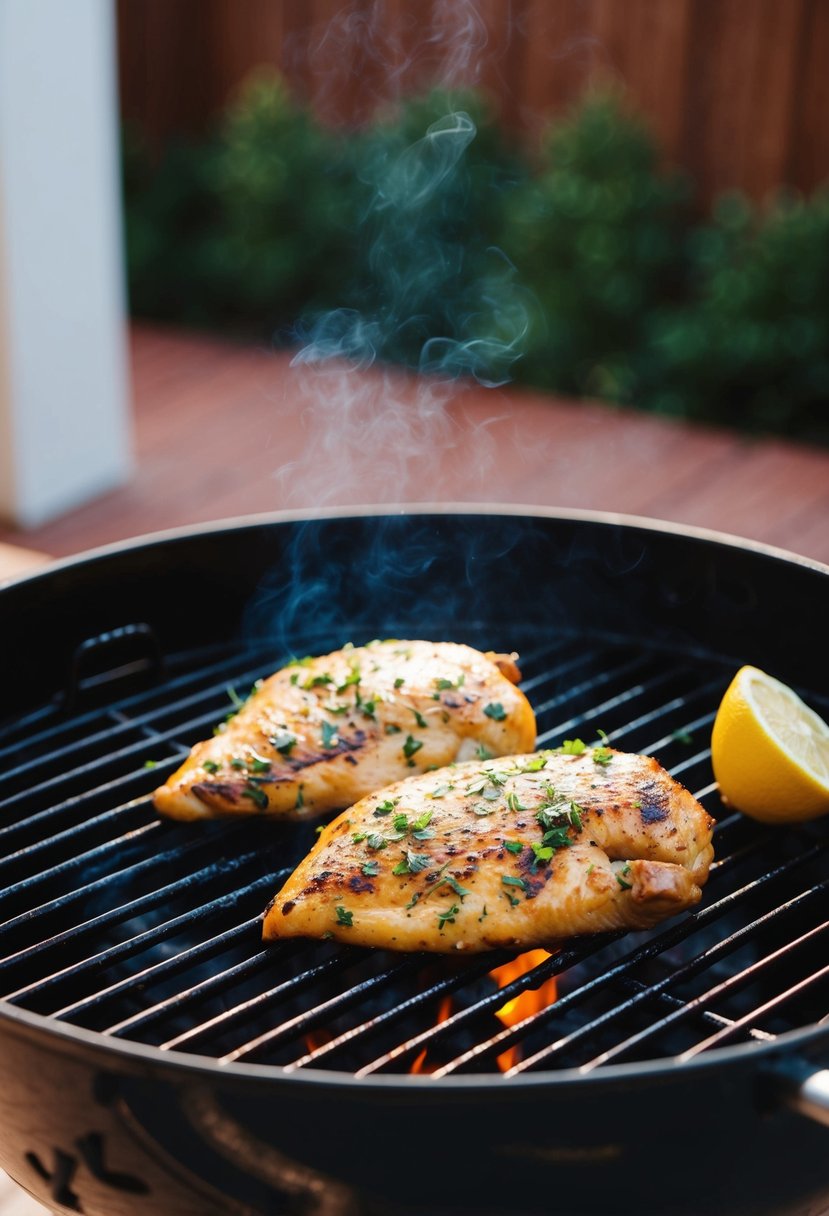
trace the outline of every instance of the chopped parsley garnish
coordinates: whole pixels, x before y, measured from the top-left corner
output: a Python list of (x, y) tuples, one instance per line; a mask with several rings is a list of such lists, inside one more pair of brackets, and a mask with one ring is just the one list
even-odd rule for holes
[(435, 799), (442, 798), (448, 792), (455, 788), (450, 784), (443, 784), (445, 785), (440, 785), (430, 792), (429, 797)]
[(271, 761), (257, 754), (254, 750), (247, 762), (248, 770), (254, 773), (270, 772), (271, 768)]
[(409, 828), (409, 823), (408, 816), (405, 812), (401, 812), (395, 815), (392, 821), (392, 825), (395, 830), (404, 834)]
[(524, 846), (522, 842), (518, 841), (505, 841), (504, 846), (511, 854), (518, 854), (523, 850)]
[(610, 764), (613, 758), (613, 754), (612, 750), (606, 747), (601, 747), (592, 749), (592, 758), (595, 763), (604, 766)]
[(412, 713), (414, 714), (417, 726), (421, 728), (428, 728), (428, 723), (421, 713), (413, 707), (411, 707)]
[(261, 809), (266, 809), (269, 804), (268, 796), (259, 785), (248, 781), (242, 791), (243, 795), (251, 799)]
[(693, 742), (693, 735), (685, 729), (680, 728), (673, 731), (671, 735), (672, 740), (679, 743), (687, 745)]
[(353, 921), (353, 913), (347, 910), (341, 905), (336, 905), (336, 919), (338, 924), (348, 927), (352, 927)]
[(301, 809), (305, 805), (304, 792), (304, 786), (300, 785), (298, 789), (295, 804), (295, 809)]
[(245, 699), (241, 698), (234, 688), (229, 685), (226, 688), (227, 695), (237, 711), (244, 705)]
[(466, 895), (470, 894), (470, 890), (461, 886), (461, 885), (452, 875), (446, 875), (436, 884), (435, 888), (444, 886), (448, 886), (463, 900)]
[(533, 843), (531, 847), (534, 855), (534, 859), (532, 867), (534, 873), (539, 865), (551, 859), (555, 850), (552, 845), (546, 845), (543, 843)]
[(218, 763), (212, 760), (208, 759), (203, 762), (203, 767), (208, 773), (215, 774), (219, 769)]
[(405, 906), (406, 909), (410, 909), (414, 907), (421, 897), (421, 892), (415, 892), (409, 902)]
[[(157, 765), (157, 761), (150, 759), (144, 761), (143, 767), (146, 769), (154, 769)], [(208, 767), (205, 763), (204, 768)]]
[(357, 832), (353, 833), (351, 838), (353, 843), (360, 843), (367, 839), (367, 833), (363, 832)]
[(423, 742), (416, 739), (409, 733), (403, 745), (402, 750), (405, 757), (410, 760), (413, 755), (423, 747)]
[(392, 874), (399, 875), (409, 873), (417, 873), (425, 869), (429, 866), (431, 860), (428, 854), (419, 854), (410, 850), (406, 850), (404, 857), (393, 869)]
[(520, 802), (520, 800), (515, 792), (509, 792), (506, 796), (507, 807), (513, 812), (519, 812), (526, 811), (527, 807)]
[(477, 803), (471, 808), (474, 814), (479, 817), (483, 817), (488, 816), (494, 813), (495, 807), (493, 806), (488, 806), (484, 803)]
[(384, 728), (387, 735), (401, 733), (401, 728), (393, 723), (387, 723)]
[(288, 754), (295, 745), (297, 741), (296, 737), (291, 731), (284, 729), (269, 737), (269, 741), (276, 750), (284, 754)]
[(437, 913), (438, 926), (441, 930), (448, 923), (455, 923), (455, 918), (460, 911), (458, 905), (454, 904), (449, 908), (442, 912)]
[(465, 681), (465, 673), (461, 672), (456, 681), (446, 678), (439, 678), (434, 681), (436, 689), (440, 691), (455, 689), (460, 689), (463, 685)]
[(494, 703), (490, 703), (485, 706), (483, 711), (486, 716), (496, 721), (502, 721), (508, 716), (503, 706), (499, 701)]
[(245, 762), (242, 758), (234, 757), (230, 761), (230, 766), (235, 769), (243, 769), (246, 767)]
[(546, 832), (542, 838), (542, 845), (551, 847), (553, 849), (571, 847), (573, 843), (568, 834), (566, 827), (562, 826), (553, 828)]
[(574, 739), (565, 739), (562, 745), (556, 751), (561, 754), (574, 755), (581, 755), (586, 749), (586, 745), (580, 738)]
[(521, 888), (525, 894), (529, 891), (529, 885), (526, 879), (518, 878), (508, 875), (503, 875), (501, 880), (504, 885), (509, 886), (513, 886)]
[(478, 920), (480, 924), (488, 915), (487, 909), (486, 905), (483, 906), (481, 917), (479, 916)]
[(310, 690), (319, 687), (330, 685), (334, 683), (332, 678), (327, 672), (322, 674), (308, 678), (302, 685), (303, 689)]
[(402, 677), (397, 677), (394, 682), (394, 687), (396, 690), (402, 687), (406, 680)]
[(523, 773), (530, 773), (539, 771), (545, 768), (548, 760), (548, 753), (539, 753), (516, 771)]
[(373, 813), (375, 817), (384, 817), (391, 813), (395, 808), (399, 799), (395, 799), (393, 800), (386, 800), (378, 804)]
[(330, 749), (336, 746), (337, 738), (337, 727), (327, 722), (323, 721), (321, 725), (322, 747), (326, 749)]
[(342, 694), (351, 686), (360, 684), (361, 675), (359, 666), (355, 664), (351, 668), (350, 673), (343, 683), (336, 687), (337, 694)]
[(379, 875), (379, 863), (376, 861), (368, 861), (362, 865), (362, 872), (364, 876), (373, 877)]
[(388, 843), (387, 839), (382, 834), (376, 833), (370, 833), (365, 836), (367, 846), (372, 849), (379, 850), (387, 847)]
[(482, 760), (487, 760), (493, 758), (493, 754), (489, 750), (484, 744), (479, 744), (475, 751), (475, 758)]
[(616, 879), (621, 888), (628, 890), (632, 889), (632, 883), (625, 880), (622, 876), (623, 873), (629, 872), (629, 866), (627, 869), (616, 873)]

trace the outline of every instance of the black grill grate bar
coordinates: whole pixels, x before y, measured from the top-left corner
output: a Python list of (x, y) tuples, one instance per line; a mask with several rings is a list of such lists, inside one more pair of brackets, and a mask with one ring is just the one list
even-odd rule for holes
[(437, 999), (483, 977), (502, 961), (499, 956), (488, 955), (485, 959), (472, 962), (462, 970), (445, 977), (398, 1004), (394, 1008), (381, 1012), (367, 1022), (361, 1023), (301, 1057), (283, 1066), (285, 1072), (292, 1072), (307, 1066), (318, 1064), (327, 1057), (377, 1032)]
[[(655, 721), (664, 721), (677, 710), (688, 708), (693, 701), (707, 697), (716, 686), (713, 681), (686, 695), (676, 697), (655, 707), (636, 718), (632, 719), (621, 726), (607, 732), (608, 741), (612, 742)], [(667, 746), (670, 742), (675, 741), (675, 734), (663, 737), (651, 747), (651, 751)], [(686, 730), (690, 733), (694, 726), (703, 723), (708, 714), (692, 723), (683, 724), (682, 730)]]
[[(707, 1009), (700, 1011), (699, 1015), (702, 1020), (719, 1027), (733, 1024), (734, 1019)], [(687, 1008), (688, 1003), (668, 992), (663, 991), (658, 994), (657, 999), (660, 1004), (670, 1007), (674, 1010)], [(644, 992), (650, 985), (631, 977), (627, 977), (620, 983), (621, 987), (633, 992)], [(763, 1042), (773, 1042), (778, 1036), (752, 1028), (749, 1033), (751, 1037)]]
[[(61, 746), (60, 739), (80, 735), (82, 739), (99, 737), (105, 744), (106, 726), (99, 731), (97, 725), (112, 710), (128, 711), (137, 709), (140, 715), (144, 706), (160, 699), (160, 707), (156, 712), (165, 712), (176, 707), (170, 701), (179, 691), (198, 684), (206, 679), (212, 681), (207, 690), (215, 694), (216, 687), (222, 688), (229, 682), (242, 682), (243, 677), (234, 675), (238, 670), (241, 656), (237, 653), (210, 667), (198, 667), (179, 676), (170, 677), (161, 684), (124, 698), (108, 707), (98, 707), (59, 721), (50, 721), (47, 727), (39, 733), (26, 732), (25, 744), (28, 749), (36, 749), (41, 745), (48, 748), (48, 755), (53, 754), (54, 749)], [(0, 762), (17, 754), (21, 745), (19, 738), (15, 743), (0, 748)], [(251, 681), (260, 669), (251, 667)], [(221, 673), (225, 673), (218, 683), (212, 679)], [(17, 725), (24, 726), (28, 720), (23, 718)], [(90, 736), (86, 735), (90, 726), (94, 733)], [(143, 715), (149, 718), (153, 710)], [(262, 650), (262, 659), (267, 653)], [(72, 747), (71, 741), (65, 746)]]
[[(162, 1049), (169, 1050), (186, 1048), (217, 1031), (223, 1031), (235, 1022), (287, 996), (294, 996), (305, 988), (324, 978), (345, 971), (359, 959), (360, 955), (356, 948), (347, 947), (340, 951), (269, 989), (252, 997), (161, 1044)], [(391, 975), (390, 971), (384, 974)]]
[[(521, 690), (528, 696), (538, 687), (549, 684), (569, 675), (580, 668), (604, 666), (602, 659), (606, 657), (602, 653), (577, 654), (573, 657), (551, 667), (547, 667), (536, 675), (522, 680), (520, 684)], [(550, 648), (546, 648), (527, 660), (533, 664), (550, 653)], [(519, 656), (519, 667), (524, 661), (523, 656)], [(607, 652), (606, 661), (610, 663), (610, 652)], [(581, 686), (589, 686), (589, 680)]]
[[(563, 705), (576, 701), (581, 701), (587, 693), (591, 693), (627, 678), (635, 673), (647, 670), (651, 662), (650, 655), (626, 660), (613, 666), (610, 662), (581, 683), (569, 686), (564, 691), (534, 705), (535, 714), (538, 718), (551, 712)], [(582, 713), (581, 718), (587, 715)]]
[[(59, 1016), (66, 1017), (83, 1014), (104, 1006), (110, 1001), (128, 998), (138, 990), (144, 991), (159, 981), (179, 974), (190, 966), (206, 961), (241, 941), (261, 922), (261, 913), (219, 933), (196, 945), (180, 951), (174, 956), (152, 964), (78, 1001), (73, 1005), (59, 1011)], [(252, 890), (257, 884), (252, 882), (247, 889)], [(180, 999), (183, 994), (176, 994), (174, 999)]]
[[(156, 1023), (179, 1013), (190, 1004), (220, 993), (232, 984), (251, 977), (274, 964), (274, 952), (272, 948), (259, 951), (237, 963), (177, 993), (106, 1028), (104, 1033), (117, 1037), (133, 1036)], [(233, 931), (236, 938), (240, 935), (240, 928), (248, 933), (261, 923), (261, 915), (244, 922), (243, 926)], [(284, 951), (279, 955), (283, 960), (299, 952), (301, 944), (297, 943), (290, 952)]]
[[(144, 767), (148, 745), (147, 739), (143, 738), (118, 750), (103, 754), (86, 764), (29, 787), (25, 792), (8, 799), (6, 803), (0, 803), (0, 810), (5, 805), (18, 806), (32, 801), (40, 802), (49, 797), (52, 790), (61, 790), (71, 783), (84, 783), (83, 791), (78, 797), (86, 798), (106, 790), (117, 790), (119, 783), (139, 775), (146, 777), (151, 772)], [(179, 737), (189, 732), (197, 733), (212, 730), (216, 719), (215, 710), (177, 725), (164, 732), (159, 732), (155, 740), (156, 747), (166, 743), (179, 747)], [(120, 764), (132, 762), (137, 757), (142, 761), (138, 772), (131, 770), (118, 776), (113, 781), (99, 781), (102, 768), (110, 771)]]
[(616, 709), (654, 691), (675, 676), (675, 672), (665, 673), (663, 672), (647, 681), (630, 685), (620, 692), (588, 708), (580, 709), (579, 713), (559, 722), (554, 726), (546, 729), (539, 735), (538, 746), (543, 748), (550, 739), (562, 736), (588, 722), (599, 720), (603, 714), (607, 714)]
[[(155, 854), (114, 873), (110, 873), (63, 894), (7, 921), (0, 928), (0, 941), (16, 930), (33, 925), (43, 917), (58, 912), (65, 912), (75, 905), (104, 890), (116, 879), (120, 882), (152, 875), (155, 870), (162, 869), (168, 863), (174, 863), (208, 846), (212, 843), (200, 837)], [(79, 925), (75, 925), (59, 937), (68, 940), (106, 924), (115, 923), (133, 910), (137, 913), (147, 910), (161, 899), (159, 890), (154, 888), (140, 897)], [(35, 945), (0, 959), (0, 973), (24, 957), (30, 958), (37, 952), (48, 949), (57, 941), (57, 937), (49, 937)], [(149, 833), (160, 830), (160, 824), (153, 823), (133, 834), (133, 838), (140, 833), (145, 836)], [(66, 864), (66, 868), (75, 868), (78, 861), (83, 868), (83, 857)], [(185, 885), (190, 875), (178, 881)]]
[[(538, 987), (542, 983), (581, 962), (623, 936), (621, 932), (599, 935), (553, 955), (519, 977), (467, 1007), (452, 1014), (444, 1021), (426, 1029), (361, 1067), (354, 1075), (361, 1077), (373, 1074), (424, 1048), (429, 1048), (434, 1042), (503, 1005), (527, 989)], [(431, 1075), (438, 1076), (439, 1070)]]
[(746, 1032), (747, 1028), (802, 994), (815, 985), (829, 977), (829, 963), (803, 979), (783, 992), (776, 995), (733, 1022), (730, 1026), (725, 1027), (676, 1057), (677, 1061), (683, 1063), (706, 1051)]
[[(825, 921), (750, 965), (686, 1002), (682, 1002), (670, 1013), (581, 1065), (580, 1071), (587, 1072), (627, 1054), (649, 1038), (680, 1022), (695, 1015), (708, 1013), (705, 1006), (751, 982), (760, 972), (784, 957), (790, 957), (799, 946), (809, 943), (829, 928), (829, 921)], [(783, 913), (800, 907), (811, 898), (826, 891), (829, 884), (828, 880), (816, 885), (787, 903), (739, 930), (728, 939), (706, 951), (669, 977), (671, 983), (680, 982), (701, 970), (720, 955), (736, 948), (760, 925), (776, 916), (778, 911)], [(661, 983), (640, 994), (643, 1000), (658, 993), (662, 996)], [(722, 1030), (735, 1026), (735, 1019), (718, 1018)], [(620, 1009), (631, 1008), (635, 1002), (635, 998)]]
[(277, 1026), (268, 1030), (221, 1057), (220, 1063), (227, 1064), (248, 1058), (267, 1046), (271, 1047), (309, 1031), (330, 1016), (336, 1016), (370, 995), (372, 991), (408, 974), (414, 973), (422, 964), (422, 960), (409, 956), (394, 963), (377, 974), (368, 977), (345, 991), (339, 993), (325, 1001)]
[[(443, 1076), (493, 1054), (498, 1054), (524, 1037), (528, 1031), (538, 1028), (610, 985), (628, 976), (639, 964), (663, 953), (690, 937), (703, 926), (726, 914), (737, 903), (749, 898), (761, 885), (787, 873), (822, 850), (820, 845), (793, 859), (690, 915), (649, 940), (598, 976), (584, 983), (546, 1008), (497, 1034), (487, 1041), (479, 1043), (453, 1060), (446, 1063), (440, 1071)], [(569, 1045), (570, 1041), (603, 1019), (599, 1018), (551, 1044), (514, 1066), (506, 1075), (517, 1074), (552, 1056)]]
[[(8, 869), (12, 875), (26, 862), (36, 862), (45, 854), (71, 842), (72, 852), (79, 858), (78, 850), (85, 836), (95, 835), (102, 829), (112, 828), (118, 835), (118, 844), (122, 836), (135, 829), (150, 826), (147, 822), (148, 806), (146, 798), (138, 798), (64, 829), (6, 855), (0, 859), (0, 884), (2, 880), (3, 871)], [(10, 885), (3, 893), (25, 888), (28, 884), (48, 875), (50, 871), (46, 869)], [(109, 839), (98, 847), (102, 849), (117, 842)], [(83, 854), (84, 864), (88, 864), (90, 850)]]
[[(20, 1003), (26, 998), (41, 997), (55, 987), (80, 976), (93, 974), (114, 962), (139, 953), (149, 945), (175, 935), (178, 930), (196, 926), (206, 917), (225, 908), (234, 907), (257, 886), (257, 881), (232, 890), (101, 951), (97, 952), (6, 995), (5, 999), (13, 1003)], [(168, 899), (186, 892), (198, 894), (204, 885), (215, 881), (217, 870), (213, 862), (201, 870), (163, 886), (148, 894), (94, 918), (78, 928), (73, 927), (43, 942), (38, 946), (21, 953), (29, 959), (40, 952), (77, 940), (104, 925), (110, 925), (151, 910)], [(256, 854), (249, 853), (238, 858), (225, 859), (221, 872), (222, 877), (228, 877), (256, 859)], [(265, 880), (260, 879), (258, 885), (263, 886)]]

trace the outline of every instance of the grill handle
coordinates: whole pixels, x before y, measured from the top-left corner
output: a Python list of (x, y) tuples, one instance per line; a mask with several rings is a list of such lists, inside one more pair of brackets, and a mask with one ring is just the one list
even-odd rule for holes
[(120, 626), (87, 639), (78, 645), (72, 655), (68, 673), (63, 707), (65, 712), (71, 713), (105, 697), (112, 697), (114, 687), (122, 695), (146, 687), (160, 678), (163, 671), (163, 658), (161, 644), (152, 626), (142, 622)]

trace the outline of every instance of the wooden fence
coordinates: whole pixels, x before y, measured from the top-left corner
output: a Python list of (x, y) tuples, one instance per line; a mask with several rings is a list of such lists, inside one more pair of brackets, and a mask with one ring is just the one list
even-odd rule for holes
[(552, 117), (569, 108), (590, 84), (609, 79), (623, 86), (655, 132), (667, 161), (691, 171), (704, 201), (726, 188), (738, 187), (758, 199), (781, 183), (809, 192), (829, 178), (829, 0), (118, 0), (120, 77), (123, 118), (140, 126), (157, 145), (173, 134), (198, 132), (214, 121), (247, 73), (266, 63), (280, 68), (294, 91), (328, 123), (358, 124), (367, 120), (379, 104), (435, 84), (480, 86), (492, 96), (507, 127), (531, 142)]

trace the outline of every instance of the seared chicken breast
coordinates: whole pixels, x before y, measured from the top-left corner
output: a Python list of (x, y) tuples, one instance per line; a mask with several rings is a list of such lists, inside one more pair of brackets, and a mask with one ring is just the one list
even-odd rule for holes
[(712, 819), (693, 796), (651, 758), (604, 748), (585, 748), (576, 741), (569, 752), (551, 751), (463, 763), (403, 780), (362, 799), (326, 826), (316, 844), (265, 911), (263, 939), (306, 936), (401, 951), (482, 951), (497, 948), (549, 947), (573, 935), (648, 927), (699, 902), (712, 858)]
[(153, 796), (159, 814), (182, 820), (241, 814), (273, 815), (293, 819), (309, 818), (342, 808), (404, 776), (477, 756), (490, 758), (535, 747), (536, 721), (528, 700), (516, 685), (521, 677), (513, 655), (485, 654), (463, 644), (417, 640), (382, 640), (291, 663), (261, 683), (221, 732), (195, 746), (180, 769)]

